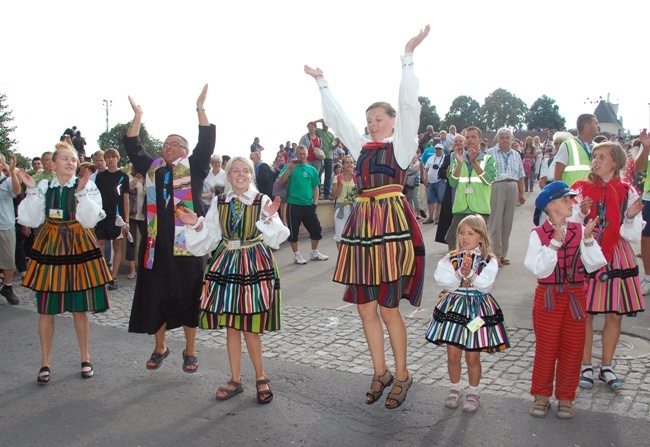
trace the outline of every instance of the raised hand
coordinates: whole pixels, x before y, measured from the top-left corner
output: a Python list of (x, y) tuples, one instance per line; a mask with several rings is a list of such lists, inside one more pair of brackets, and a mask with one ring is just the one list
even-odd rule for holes
[(315, 78), (324, 76), (323, 71), (322, 69), (318, 68), (313, 68), (307, 65), (304, 65), (304, 69), (305, 73)]
[(134, 99), (130, 96), (128, 96), (129, 101), (136, 117), (140, 117), (143, 115), (143, 111), (140, 105), (137, 105), (137, 104)]
[(428, 36), (430, 29), (430, 25), (427, 24), (423, 30), (422, 30), (415, 36), (410, 39), (405, 46), (405, 54), (409, 54), (413, 53), (416, 47), (419, 46), (422, 41)]
[(9, 174), (11, 175), (13, 174), (16, 167), (16, 163), (17, 163), (15, 155), (10, 158), (9, 167)]
[(18, 178), (22, 184), (23, 184), (28, 188), (32, 188), (36, 186), (36, 183), (34, 179), (28, 174), (27, 174), (23, 168), (19, 168), (17, 174)]
[(269, 216), (273, 216), (277, 212), (280, 207), (281, 203), (281, 201), (280, 197), (275, 197), (275, 198), (272, 202), (270, 201), (265, 205), (263, 209), (268, 215)]
[(589, 214), (590, 209), (594, 202), (593, 201), (590, 197), (586, 197), (580, 204), (581, 212), (585, 215)]
[(629, 219), (632, 219), (637, 215), (643, 210), (643, 204), (641, 198), (639, 197), (629, 206), (626, 213), (626, 217)]
[(649, 136), (646, 128), (645, 128), (640, 132), (639, 139), (643, 147), (646, 148), (650, 147), (650, 134)]
[(82, 191), (86, 186), (90, 177), (91, 173), (90, 169), (86, 169), (82, 177), (80, 177), (77, 188), (77, 191)]
[(584, 237), (585, 239), (589, 239), (592, 237), (593, 231), (596, 226), (598, 223), (598, 217), (589, 220), (584, 229)]
[(196, 102), (197, 108), (203, 108), (206, 98), (208, 90), (208, 84), (205, 84)]

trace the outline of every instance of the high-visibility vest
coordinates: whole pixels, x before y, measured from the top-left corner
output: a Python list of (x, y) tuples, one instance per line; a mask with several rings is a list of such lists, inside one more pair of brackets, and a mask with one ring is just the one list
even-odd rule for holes
[(589, 173), (591, 162), (590, 158), (580, 141), (576, 140), (575, 137), (567, 140), (562, 144), (566, 144), (568, 155), (568, 162), (562, 175), (562, 179), (567, 185), (572, 186), (577, 181), (587, 179)]
[[(471, 177), (467, 168), (467, 163), (463, 163), (459, 176), (456, 192), (452, 209), (452, 214), (476, 213), (489, 215), (491, 212), (490, 206), (491, 190), (491, 183), (487, 184), (474, 173)], [(488, 161), (494, 157), (486, 153), (483, 158), (478, 163), (482, 170), (485, 171)], [(452, 173), (456, 166), (456, 159), (449, 169)], [(470, 194), (465, 193), (465, 188), (472, 188), (473, 192)]]
[(643, 192), (645, 193), (650, 192), (650, 153), (649, 151), (648, 160), (648, 161), (646, 169), (646, 176), (644, 184)]

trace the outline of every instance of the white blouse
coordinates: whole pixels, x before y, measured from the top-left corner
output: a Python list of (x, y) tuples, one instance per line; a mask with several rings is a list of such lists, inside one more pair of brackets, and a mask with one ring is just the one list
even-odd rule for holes
[[(439, 262), (434, 274), (434, 278), (438, 285), (449, 291), (453, 291), (459, 288), (461, 283), (461, 279), (457, 275), (449, 256), (445, 255)], [(483, 293), (489, 293), (493, 287), (498, 271), (498, 263), (496, 257), (492, 256), (490, 261), (483, 268), (480, 274), (470, 283), (470, 287), (474, 288)], [(474, 270), (467, 276), (471, 278), (475, 274)]]
[[(45, 198), (48, 186), (53, 188), (61, 186), (56, 175), (51, 181), (45, 180), (41, 180), (36, 187), (31, 188), (27, 188), (25, 199), (20, 204), (18, 208), (18, 223), (31, 228), (37, 228), (45, 222)], [(92, 180), (88, 180), (87, 184), (83, 190), (75, 192), (77, 200), (75, 219), (85, 228), (94, 228), (98, 222), (106, 217), (106, 215), (102, 208), (102, 202), (101, 195), (95, 184)], [(73, 177), (63, 186), (73, 188), (77, 177)]]
[[(212, 251), (217, 247), (223, 236), (222, 230), (220, 226), (219, 211), (218, 202), (219, 196), (215, 196), (212, 200), (209, 210), (203, 221), (203, 226), (199, 231), (186, 230), (185, 233), (187, 248), (194, 256), (202, 256)], [(276, 249), (289, 237), (290, 231), (282, 222), (277, 212), (272, 216), (268, 216), (263, 208), (272, 200), (267, 196), (263, 194), (261, 205), (262, 209), (261, 214), (261, 219), (256, 222), (256, 226), (262, 234), (264, 242), (271, 248)], [(248, 205), (252, 204), (254, 197), (258, 192), (252, 185), (247, 192), (238, 196), (231, 191), (226, 195), (225, 202), (230, 202), (233, 198), (238, 197), (244, 204)]]
[[(407, 169), (417, 149), (417, 132), (419, 127), (421, 106), (418, 100), (419, 82), (413, 71), (413, 54), (402, 55), (402, 77), (400, 85), (397, 114), (394, 135), (383, 142), (393, 141), (395, 157), (398, 163), (403, 169)], [(352, 156), (357, 159), (364, 145), (373, 141), (366, 135), (361, 135), (338, 102), (332, 95), (327, 82), (323, 80), (316, 80), (321, 93), (323, 118), (326, 124), (333, 129), (336, 134), (349, 150)]]

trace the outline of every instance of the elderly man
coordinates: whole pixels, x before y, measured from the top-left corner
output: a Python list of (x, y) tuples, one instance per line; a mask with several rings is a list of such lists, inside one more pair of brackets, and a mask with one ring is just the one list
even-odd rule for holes
[(427, 203), (429, 216), (423, 223), (428, 224), (434, 223), (437, 224), (439, 219), (441, 206), (444, 196), (446, 184), (446, 177), (439, 176), (439, 171), (443, 163), (445, 156), (444, 151), (444, 147), (442, 143), (435, 144), (435, 152), (433, 156), (429, 157), (425, 164), (423, 169), (424, 175), (423, 181), (426, 188)]
[(456, 231), (461, 220), (469, 214), (480, 214), (488, 224), (490, 213), (490, 207), (491, 185), (496, 175), (496, 169), (494, 159), (491, 155), (483, 153), (479, 150), (482, 134), (480, 129), (472, 126), (467, 128), (465, 132), (466, 145), (467, 149), (465, 156), (460, 155), (456, 150), (453, 154), (453, 158), (447, 175), (449, 184), (456, 189), (452, 210), (453, 218), (450, 226), (447, 232), (446, 239), (450, 251), (457, 249), (457, 238)]
[(250, 158), (254, 166), (255, 174), (255, 182), (258, 189), (261, 193), (266, 195), (270, 198), (274, 198), (272, 193), (273, 189), (274, 177), (270, 166), (262, 161), (260, 151), (254, 151), (250, 153)]
[(591, 164), (591, 156), (592, 142), (599, 132), (599, 124), (597, 118), (592, 114), (583, 114), (578, 117), (576, 125), (578, 132), (578, 136), (565, 141), (560, 146), (554, 160), (555, 166), (554, 175), (554, 179), (563, 181), (571, 187), (576, 181), (582, 180), (587, 178)]
[(137, 172), (145, 177), (147, 193), (147, 213), (148, 235), (140, 245), (137, 281), (129, 324), (129, 332), (155, 334), (155, 349), (146, 365), (148, 370), (158, 369), (170, 352), (165, 342), (165, 330), (183, 326), (187, 345), (183, 353), (183, 372), (192, 373), (198, 369), (195, 347), (195, 341), (203, 279), (204, 261), (203, 257), (194, 257), (187, 249), (185, 241), (186, 227), (176, 217), (176, 208), (188, 208), (203, 217), (205, 213), (201, 196), (204, 180), (208, 174), (210, 158), (215, 146), (215, 126), (210, 124), (203, 106), (207, 93), (206, 84), (196, 103), (199, 123), (199, 136), (197, 146), (188, 158), (189, 146), (186, 138), (173, 133), (165, 139), (161, 158), (154, 158), (145, 151), (138, 137), (143, 111), (133, 99), (129, 97), (134, 113), (134, 117), (123, 140), (125, 149)]
[(303, 224), (309, 233), (311, 241), (311, 248), (310, 259), (324, 261), (330, 258), (318, 251), (319, 242), (322, 238), (322, 228), (316, 211), (319, 195), (319, 176), (317, 170), (312, 166), (307, 164), (308, 150), (304, 145), (298, 145), (296, 151), (296, 158), (283, 167), (278, 178), (281, 185), (290, 181), (288, 188), (287, 211), (288, 224), (290, 231), (289, 239), (294, 255), (294, 262), (300, 265), (307, 263), (299, 251), (298, 237), (301, 223)]
[(488, 228), (493, 251), (500, 265), (509, 265), (510, 261), (507, 258), (510, 236), (512, 228), (516, 203), (525, 204), (524, 189), (524, 182), (525, 174), (521, 157), (511, 149), (513, 133), (509, 128), (502, 128), (497, 131), (497, 146), (485, 151), (494, 158), (496, 167), (496, 178), (492, 185), (490, 205), (491, 210)]

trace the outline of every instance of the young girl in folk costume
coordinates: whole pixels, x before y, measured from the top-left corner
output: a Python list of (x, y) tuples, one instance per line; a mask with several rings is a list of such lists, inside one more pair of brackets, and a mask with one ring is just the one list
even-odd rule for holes
[[(372, 383), (365, 400), (368, 405), (379, 400), (387, 386), (394, 384), (385, 402), (385, 408), (394, 409), (402, 404), (412, 383), (412, 378), (406, 366), (407, 338), (406, 329), (398, 308), (401, 298), (407, 298), (413, 306), (419, 306), (421, 300), (424, 265), (424, 244), (417, 222), (402, 193), (407, 168), (417, 149), (416, 135), (419, 124), (418, 82), (413, 72), (413, 51), (426, 37), (431, 29), (427, 27), (407, 42), (402, 60), (402, 78), (399, 97), (399, 115), (389, 103), (380, 102), (370, 105), (366, 111), (367, 133), (361, 136), (331, 93), (320, 69), (304, 65), (305, 72), (316, 79), (322, 98), (323, 119), (336, 133), (357, 160), (357, 184), (360, 194), (352, 209), (342, 234), (334, 281), (347, 285), (343, 301), (357, 304), (373, 363), (374, 374)], [(387, 367), (384, 348), (384, 333), (382, 319), (388, 330), (395, 360), (395, 377)]]
[(476, 412), (480, 405), (479, 383), (481, 376), (480, 352), (496, 352), (504, 350), (510, 346), (500, 306), (490, 293), (498, 271), (498, 262), (494, 255), (490, 253), (490, 245), (486, 223), (480, 215), (469, 215), (460, 222), (457, 231), (457, 250), (448, 254), (439, 261), (434, 277), (437, 283), (444, 288), (442, 295), (434, 310), (432, 322), (426, 334), (426, 339), (438, 345), (447, 344), (448, 371), (451, 382), (451, 390), (444, 404), (449, 408), (458, 408), (462, 394), (461, 377), (461, 357), (464, 350), (469, 379), (469, 388), (463, 410), (469, 412)]
[(528, 249), (524, 264), (537, 278), (533, 308), (533, 324), (536, 340), (535, 354), (532, 375), (531, 393), (536, 399), (529, 413), (535, 417), (546, 417), (550, 404), (549, 400), (553, 393), (555, 380), (555, 396), (558, 401), (557, 418), (569, 419), (574, 416), (573, 403), (577, 390), (584, 347), (586, 322), (584, 281), (587, 272), (594, 272), (607, 264), (598, 244), (591, 236), (598, 219), (591, 219), (583, 231), (582, 223), (568, 222), (573, 213), (573, 197), (577, 194), (561, 181), (555, 181), (544, 187), (535, 201), (536, 208), (544, 211), (549, 218), (531, 232)]
[(280, 206), (280, 199), (273, 200), (259, 192), (254, 185), (254, 167), (248, 158), (234, 157), (226, 167), (227, 179), (224, 193), (215, 197), (204, 220), (188, 209), (178, 209), (178, 215), (182, 222), (192, 230), (186, 233), (187, 248), (196, 256), (202, 256), (215, 250), (205, 274), (199, 321), (200, 328), (211, 329), (227, 327), (227, 348), (231, 371), (231, 377), (226, 386), (218, 389), (216, 396), (217, 400), (226, 400), (243, 391), (241, 372), (241, 335), (242, 331), (256, 373), (257, 401), (262, 404), (268, 403), (274, 398), (263, 368), (261, 333), (281, 329), (281, 303), (279, 273), (271, 248), (279, 249), (279, 244), (288, 238), (289, 230), (282, 223), (277, 213)]
[(342, 158), (342, 172), (334, 177), (333, 182), (333, 190), (332, 197), (336, 200), (335, 205), (335, 232), (334, 239), (339, 250), (340, 248), (341, 234), (351, 212), (351, 208), (355, 201), (357, 196), (356, 174), (354, 172), (354, 159), (349, 155)]
[(641, 291), (638, 267), (635, 254), (630, 244), (639, 243), (644, 223), (641, 214), (643, 205), (634, 187), (622, 181), (619, 176), (620, 170), (626, 165), (626, 155), (620, 144), (613, 142), (602, 142), (592, 149), (592, 164), (588, 179), (576, 182), (572, 187), (578, 194), (572, 220), (581, 222), (598, 218), (598, 223), (594, 233), (607, 261), (607, 265), (596, 272), (590, 274), (587, 280), (587, 307), (588, 317), (582, 371), (579, 384), (583, 388), (590, 389), (593, 385), (592, 347), (593, 341), (593, 318), (595, 314), (605, 313), (605, 322), (602, 335), (602, 361), (598, 378), (607, 384), (610, 389), (617, 390), (624, 385), (612, 370), (612, 362), (621, 329), (622, 315), (633, 316), (644, 309), (644, 299)]
[(52, 180), (42, 180), (38, 184), (21, 169), (19, 176), (27, 188), (27, 195), (18, 208), (18, 223), (33, 228), (44, 225), (34, 242), (27, 273), (22, 283), (36, 292), (37, 310), (39, 314), (39, 334), (42, 351), (42, 366), (36, 379), (41, 383), (48, 383), (50, 379), (51, 349), (54, 332), (54, 315), (68, 311), (72, 313), (81, 353), (81, 376), (88, 379), (94, 375), (93, 366), (90, 362), (89, 345), (90, 327), (86, 312), (103, 312), (109, 308), (108, 295), (106, 285), (112, 278), (92, 228), (105, 216), (99, 191), (89, 178), (91, 171), (87, 170), (81, 179), (75, 176), (78, 160), (77, 152), (68, 143), (58, 143), (52, 158), (55, 176)]

